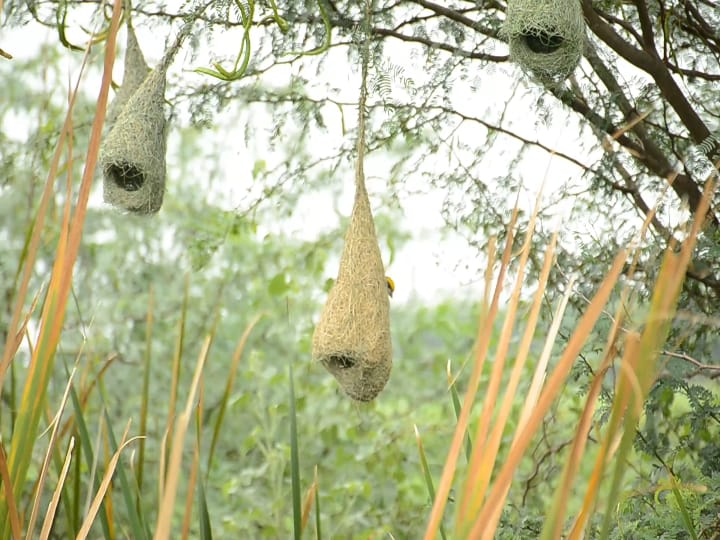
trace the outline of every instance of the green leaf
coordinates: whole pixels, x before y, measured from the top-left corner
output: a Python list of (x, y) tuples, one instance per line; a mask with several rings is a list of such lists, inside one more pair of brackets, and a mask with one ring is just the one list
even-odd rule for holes
[(258, 176), (267, 170), (267, 163), (264, 159), (260, 159), (255, 161), (252, 172), (253, 179), (257, 179)]
[(284, 272), (280, 272), (271, 279), (268, 285), (268, 290), (271, 296), (281, 296), (285, 294), (289, 289), (289, 284), (286, 279)]

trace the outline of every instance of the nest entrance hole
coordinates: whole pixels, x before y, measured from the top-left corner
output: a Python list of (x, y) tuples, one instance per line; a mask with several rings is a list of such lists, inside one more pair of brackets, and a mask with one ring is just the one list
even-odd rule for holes
[(550, 54), (558, 50), (563, 44), (565, 40), (561, 34), (552, 26), (547, 28), (531, 28), (523, 32), (521, 35), (528, 48), (533, 52), (539, 54)]
[(146, 175), (137, 167), (130, 163), (111, 163), (106, 169), (106, 174), (121, 189), (128, 192), (133, 192), (142, 188), (146, 181)]
[(339, 369), (347, 369), (351, 368), (355, 366), (357, 362), (354, 358), (348, 355), (339, 354), (337, 355), (331, 355), (327, 360), (328, 367), (332, 369), (334, 368)]

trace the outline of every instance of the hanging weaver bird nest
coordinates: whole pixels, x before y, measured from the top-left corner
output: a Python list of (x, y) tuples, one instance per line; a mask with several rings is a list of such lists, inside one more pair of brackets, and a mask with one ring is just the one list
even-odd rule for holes
[[(167, 123), (164, 108), (167, 70), (189, 34), (195, 22), (209, 4), (201, 3), (189, 17), (155, 69), (141, 79), (143, 66), (147, 67), (132, 30), (128, 24), (128, 49), (126, 55), (126, 70), (123, 83), (130, 95), (123, 107), (121, 102), (117, 117), (100, 149), (99, 163), (103, 176), (103, 193), (105, 202), (137, 214), (154, 214), (161, 208), (165, 192), (166, 166)], [(119, 91), (116, 101), (122, 96)], [(128, 61), (132, 66), (128, 72)], [(135, 91), (130, 87), (138, 85)]]
[(336, 379), (347, 395), (355, 400), (367, 402), (375, 398), (388, 382), (392, 365), (392, 348), (390, 330), (388, 288), (367, 192), (362, 179), (356, 189), (355, 201), (342, 255), (337, 279), (329, 294), (313, 336), (312, 350), (313, 358), (321, 363)]
[(126, 49), (124, 63), (123, 81), (117, 92), (114, 99), (108, 108), (106, 120), (108, 126), (112, 126), (120, 113), (131, 97), (140, 86), (147, 76), (150, 71), (138, 42), (133, 28), (128, 16)]
[(508, 39), (511, 59), (544, 83), (555, 83), (565, 80), (576, 68), (582, 56), (585, 37), (585, 25), (580, 0), (509, 0), (503, 32)]
[[(357, 158), (355, 173), (355, 200), (341, 258), (337, 280), (330, 291), (313, 336), (312, 355), (335, 377), (346, 394), (352, 399), (365, 402), (373, 400), (387, 384), (392, 366), (392, 346), (390, 332), (388, 288), (364, 177), (365, 131), (365, 113), (367, 97), (367, 75), (369, 59), (369, 39), (366, 39), (362, 57), (362, 81), (360, 89)], [(366, 33), (370, 34), (370, 3), (366, 1)]]
[(165, 161), (167, 130), (164, 106), (164, 96), (166, 81), (164, 70), (155, 69), (147, 76), (122, 109), (101, 147), (99, 162), (103, 175), (103, 190), (104, 200), (108, 203), (134, 213), (143, 214), (154, 214), (161, 208), (164, 196), (166, 176), (166, 165)]

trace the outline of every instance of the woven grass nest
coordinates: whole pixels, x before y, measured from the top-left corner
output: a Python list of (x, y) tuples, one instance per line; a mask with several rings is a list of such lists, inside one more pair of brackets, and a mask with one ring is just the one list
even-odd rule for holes
[(346, 394), (354, 400), (365, 402), (373, 400), (385, 386), (389, 378), (392, 366), (392, 348), (389, 315), (389, 301), (384, 269), (367, 192), (362, 181), (357, 188), (354, 205), (342, 255), (337, 279), (329, 294), (313, 336), (312, 351), (314, 360), (318, 361), (335, 377)]
[(154, 69), (133, 94), (118, 116), (116, 121), (101, 146), (99, 161), (103, 176), (103, 189), (104, 201), (133, 213), (144, 214), (154, 214), (161, 208), (165, 191), (166, 171), (166, 150), (167, 128), (164, 107), (165, 73)]
[(207, 5), (201, 5), (185, 23), (155, 69), (149, 71), (129, 20), (124, 79), (120, 89), (108, 112), (110, 129), (100, 149), (99, 165), (103, 175), (103, 193), (105, 202), (137, 214), (152, 214), (158, 212), (162, 205), (165, 191), (166, 175), (166, 153), (168, 126), (165, 114), (165, 95), (167, 70), (185, 40), (190, 34), (193, 25)]
[(503, 32), (508, 40), (511, 59), (532, 75), (546, 83), (557, 83), (569, 77), (578, 65), (582, 56), (585, 38), (585, 25), (580, 0), (509, 0)]
[(167, 127), (164, 106), (166, 81), (165, 72), (167, 63), (162, 63), (160, 68), (152, 71), (148, 67), (132, 26), (128, 18), (123, 81), (107, 112), (107, 123), (109, 130), (103, 141), (100, 152), (99, 164), (103, 177), (103, 197), (106, 202), (129, 212), (139, 214), (152, 214), (158, 212), (162, 205), (165, 190), (166, 172), (165, 156), (166, 152)]

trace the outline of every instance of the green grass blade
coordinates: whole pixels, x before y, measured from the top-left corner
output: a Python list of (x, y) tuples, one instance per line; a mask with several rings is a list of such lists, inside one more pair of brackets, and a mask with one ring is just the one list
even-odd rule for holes
[(678, 487), (677, 481), (674, 475), (670, 472), (670, 479), (672, 487), (672, 491), (679, 507), (683, 522), (693, 540), (698, 540), (697, 534), (683, 497)]
[[(461, 411), (461, 404), (454, 377), (452, 375), (450, 367), (450, 361), (448, 361), (447, 368), (447, 375), (451, 397), (456, 418), (456, 422), (459, 419)], [(465, 446), (467, 463), (469, 464), (472, 453), (472, 441), (469, 433), (466, 433), (466, 442)]]
[(204, 488), (204, 482), (202, 478), (200, 478), (197, 484), (198, 512), (200, 535), (201, 540), (212, 540), (212, 533), (206, 498)]
[(295, 401), (292, 360), (289, 364), (289, 378), (290, 432), (291, 458), (292, 500), (293, 508), (293, 527), (295, 540), (300, 540), (302, 535), (302, 521), (300, 484), (299, 465), (299, 457), (297, 433)]
[[(124, 430), (119, 446), (119, 450), (112, 455), (106, 464), (104, 473), (98, 488), (92, 496), (92, 500), (82, 525), (77, 535), (76, 540), (85, 540), (88, 536), (93, 526), (96, 516), (108, 494), (109, 489), (122, 451), (135, 440), (133, 439), (128, 440), (127, 437), (130, 426), (129, 420)], [(107, 539), (115, 538), (114, 534), (113, 536)]]
[[(92, 440), (88, 431), (83, 412), (74, 384), (70, 387), (70, 396), (73, 406), (75, 420), (77, 428), (80, 445), (86, 461), (87, 470), (93, 470), (94, 464), (94, 454), (92, 446)], [(110, 531), (107, 508), (102, 500), (99, 513), (99, 517), (105, 538), (112, 538)], [(100, 489), (100, 480), (97, 476), (93, 476), (93, 486), (96, 491)]]
[[(137, 508), (135, 504), (136, 491), (125, 473), (125, 467), (118, 464), (116, 474), (120, 482), (121, 491), (128, 515), (130, 528), (132, 532), (132, 538), (137, 539), (150, 538), (147, 534), (147, 529), (143, 524), (145, 521), (142, 514), (142, 510)], [(103, 410), (106, 422), (111, 453), (115, 454), (119, 449), (112, 427), (112, 420), (109, 415), (105, 403), (105, 392), (101, 385), (101, 393), (103, 396)]]
[[(320, 498), (319, 483), (318, 488), (315, 497), (315, 522), (316, 536), (316, 540), (322, 540), (321, 528), (320, 507)], [(316, 469), (317, 472), (317, 466)]]
[(250, 334), (264, 314), (258, 315), (248, 324), (238, 342), (233, 354), (224, 392), (219, 404), (211, 441), (210, 448), (208, 453), (206, 474), (209, 476), (215, 451), (220, 436), (225, 415), (232, 391), (237, 371)]
[(320, 494), (318, 473), (318, 469), (317, 464), (314, 469), (314, 483), (316, 487), (314, 506), (315, 506), (315, 520), (316, 540), (321, 540), (322, 538), (321, 530), (320, 507)]
[(138, 487), (138, 497), (136, 503), (139, 509), (141, 503), (141, 497), (144, 481), (145, 459), (145, 452), (147, 429), (147, 424), (149, 401), (149, 391), (150, 375), (152, 355), (152, 345), (154, 294), (152, 287), (149, 292), (148, 311), (146, 321), (146, 340), (143, 367), (140, 418), (139, 433), (140, 437), (138, 451), (138, 462), (136, 479)]
[[(12, 432), (17, 420), (18, 399), (17, 386), (17, 376), (15, 366), (16, 366), (14, 361), (10, 367), (10, 387), (8, 399), (11, 405), (10, 410), (10, 437), (12, 437)], [(6, 407), (1, 408), (6, 410)]]
[[(435, 492), (434, 485), (427, 461), (419, 431), (416, 425), (414, 425), (414, 429), (418, 448), (421, 466), (427, 489), (431, 503), (435, 500)], [(443, 525), (441, 523), (439, 528), (442, 539), (447, 540)]]
[[(81, 522), (80, 510), (81, 506), (81, 495), (82, 465), (82, 459), (83, 453), (82, 446), (76, 444), (75, 449), (76, 455), (74, 460), (73, 481), (72, 501), (69, 507), (68, 514), (69, 530), (74, 538), (79, 530)], [(74, 438), (79, 439), (79, 435)]]
[[(167, 433), (167, 441), (166, 448), (168, 453), (173, 444), (173, 426), (177, 413), (178, 389), (181, 372), (182, 359), (184, 348), (189, 298), (190, 275), (186, 275), (180, 319), (178, 323), (178, 333), (176, 338), (175, 349), (171, 369), (172, 377), (170, 385), (170, 391), (167, 420), (165, 432)], [(166, 460), (170, 457), (166, 454), (165, 458)]]

